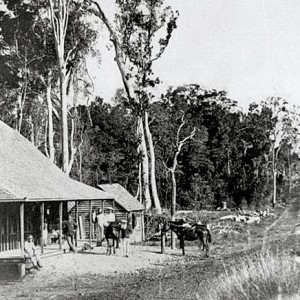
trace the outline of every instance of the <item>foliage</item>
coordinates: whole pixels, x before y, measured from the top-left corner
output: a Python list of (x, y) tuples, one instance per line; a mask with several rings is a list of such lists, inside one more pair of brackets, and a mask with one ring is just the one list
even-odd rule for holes
[[(270, 140), (268, 136), (272, 129), (272, 112), (265, 108), (259, 109), (258, 105), (251, 105), (247, 114), (234, 110), (235, 106), (233, 102), (226, 98), (226, 93), (215, 91), (205, 91), (194, 85), (171, 90), (159, 101), (150, 104), (149, 109), (151, 115), (155, 116), (149, 122), (153, 136), (154, 146), (157, 162), (156, 174), (159, 194), (163, 207), (170, 208), (172, 193), (172, 184), (166, 169), (172, 162), (176, 132), (176, 128), (184, 110), (187, 120), (185, 129), (187, 134), (196, 125), (197, 133), (194, 139), (188, 143), (179, 156), (178, 160), (177, 181), (177, 209), (184, 209), (197, 210), (216, 208), (226, 201), (229, 207), (238, 207), (242, 205), (263, 206), (268, 202), (272, 193), (272, 182), (269, 168)], [(135, 134), (136, 117), (117, 99), (124, 96), (121, 92), (116, 95), (115, 106), (111, 106), (99, 99), (88, 107), (81, 106), (78, 110), (78, 121), (84, 129), (82, 149), (83, 153), (82, 168), (83, 181), (94, 186), (100, 183), (119, 182), (129, 189), (131, 193), (136, 194), (138, 183), (138, 166), (140, 158), (136, 150), (139, 141)], [(72, 174), (73, 178), (79, 178), (79, 152)], [(278, 191), (287, 185), (287, 180), (278, 178)], [(287, 156), (278, 156), (283, 161), (287, 161)], [(290, 159), (297, 160), (298, 156), (294, 154)], [(281, 153), (286, 153), (284, 145)], [(196, 92), (196, 88), (199, 92), (198, 97)], [(292, 172), (296, 173), (295, 167)]]
[(171, 218), (169, 214), (164, 214), (166, 213), (163, 214), (156, 214), (146, 215), (145, 218), (145, 239), (148, 240), (160, 233), (160, 231), (165, 223), (171, 220)]
[[(196, 210), (220, 207), (225, 200), (232, 207), (238, 207), (244, 204), (256, 206), (263, 205), (277, 191), (279, 199), (287, 188), (290, 193), (298, 171), (299, 158), (296, 152), (299, 135), (299, 112), (289, 109), (284, 99), (273, 97), (259, 104), (252, 103), (247, 113), (240, 111), (233, 100), (229, 99), (225, 91), (203, 89), (198, 83), (169, 88), (165, 94), (154, 102), (153, 89), (160, 82), (153, 72), (153, 65), (165, 51), (176, 25), (178, 14), (160, 0), (116, 1), (118, 9), (113, 27), (116, 34), (111, 36), (113, 43), (117, 38), (116, 58), (124, 68), (123, 78), (133, 89), (132, 93), (120, 90), (116, 93), (114, 105), (107, 104), (104, 99), (98, 98), (89, 105), (80, 105), (77, 101), (91, 97), (92, 85), (88, 78), (85, 60), (87, 54), (98, 55), (93, 48), (98, 34), (87, 20), (88, 11), (78, 2), (73, 2), (67, 30), (65, 51), (67, 72), (69, 76), (68, 91), (73, 87), (74, 91), (72, 99), (75, 104), (69, 111), (69, 129), (74, 122), (74, 143), (77, 150), (71, 176), (94, 187), (101, 183), (119, 182), (133, 194), (138, 193), (139, 165), (144, 156), (136, 152), (141, 140), (136, 131), (138, 120), (145, 111), (149, 112), (149, 125), (153, 138), (156, 161), (156, 178), (159, 196), (162, 206), (170, 208), (172, 195), (172, 182), (166, 170), (172, 166), (178, 130), (184, 117), (185, 123), (180, 132), (180, 138), (187, 137), (195, 127), (195, 136), (185, 144), (178, 156), (178, 165), (176, 169), (177, 195), (177, 208)], [(43, 152), (47, 153), (47, 129), (46, 80), (51, 70), (51, 97), (54, 119), (54, 142), (56, 150), (60, 150), (61, 133), (60, 109), (57, 84), (58, 70), (55, 61), (55, 43), (46, 11), (48, 0), (35, 1), (3, 0), (9, 12), (0, 11), (0, 118), (21, 133)], [(56, 163), (60, 166), (60, 154), (56, 158)]]
[(132, 0), (128, 1), (118, 0), (116, 2), (118, 8), (118, 12), (115, 16), (115, 30), (119, 40), (120, 53), (118, 54), (121, 62), (125, 65), (127, 65), (125, 77), (128, 82), (132, 81), (134, 88), (134, 94), (127, 94), (128, 98), (127, 103), (134, 112), (139, 114), (144, 110), (148, 108), (149, 102), (153, 97), (151, 89), (160, 82), (158, 78), (154, 76), (153, 69), (153, 63), (161, 57), (169, 43), (173, 31), (176, 27), (176, 21), (178, 16), (178, 12), (173, 12), (170, 6), (164, 8), (164, 1), (160, 0)]
[[(81, 178), (83, 182), (95, 186), (102, 183), (120, 183), (132, 193), (136, 193), (138, 166), (139, 157), (136, 149), (138, 141), (135, 136), (134, 128), (135, 121), (122, 104), (113, 107), (103, 102), (103, 99), (98, 98), (92, 103), (90, 107), (80, 106), (77, 108), (80, 127), (77, 132), (77, 140), (82, 140), (81, 147), (77, 153), (76, 160), (71, 176), (78, 179)], [(82, 152), (82, 161), (80, 162), (79, 153)], [(79, 173), (82, 168), (82, 174)], [(81, 162), (81, 169), (79, 165)]]

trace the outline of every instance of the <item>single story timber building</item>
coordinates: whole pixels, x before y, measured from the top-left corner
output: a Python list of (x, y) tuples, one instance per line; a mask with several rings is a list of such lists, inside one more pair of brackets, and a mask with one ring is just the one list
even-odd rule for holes
[[(128, 215), (131, 214), (133, 219), (134, 227), (134, 231), (131, 237), (131, 241), (139, 242), (143, 240), (144, 236), (143, 229), (143, 218), (144, 206), (125, 189), (124, 187), (117, 183), (111, 184), (104, 184), (98, 185), (99, 190), (110, 195), (114, 198), (113, 200), (109, 199), (104, 199), (90, 202), (84, 201), (78, 201), (77, 213), (79, 217), (79, 224), (86, 224), (83, 226), (86, 230), (79, 230), (79, 238), (83, 239), (88, 236), (90, 236), (90, 226), (89, 228), (91, 213), (91, 208), (94, 215), (98, 209), (101, 209), (104, 213), (108, 208), (112, 208), (112, 210), (115, 215), (116, 219), (121, 220), (126, 220)], [(69, 203), (69, 212), (75, 217), (75, 208), (74, 203)], [(96, 223), (91, 229), (91, 234), (92, 238), (96, 238)]]
[[(41, 243), (41, 251), (44, 252), (43, 237), (43, 227), (55, 224), (62, 234), (62, 222), (68, 212), (68, 203), (74, 203), (76, 219), (78, 219), (78, 201), (86, 201), (89, 205), (91, 214), (92, 201), (114, 201), (114, 197), (106, 192), (71, 179), (67, 176), (45, 156), (31, 143), (17, 132), (2, 122), (0, 120), (0, 254), (7, 254), (8, 258), (10, 250), (20, 249), (22, 257), (24, 253), (24, 244), (27, 234), (32, 234), (37, 242)], [(62, 244), (62, 235), (61, 233), (58, 244), (61, 250)]]
[[(112, 184), (104, 184), (98, 185), (99, 190), (109, 194), (109, 195), (113, 196), (114, 200), (108, 199), (104, 199), (90, 202), (84, 201), (78, 201), (77, 213), (79, 217), (79, 224), (86, 224), (83, 226), (86, 230), (79, 230), (79, 238), (83, 239), (91, 234), (91, 238), (96, 238), (96, 224), (92, 225), (92, 228), (89, 227), (91, 215), (91, 209), (94, 215), (99, 208), (104, 212), (106, 212), (108, 208), (112, 208), (112, 210), (115, 215), (116, 219), (121, 220), (126, 220), (129, 214), (131, 214), (133, 219), (134, 227), (134, 231), (131, 237), (131, 241), (140, 242), (144, 239), (144, 216), (143, 214), (144, 210), (144, 206), (122, 186), (116, 182)], [(69, 203), (69, 212), (75, 217), (75, 208), (74, 203)]]
[(121, 185), (117, 183), (112, 184), (102, 184), (98, 186), (101, 190), (110, 194), (115, 198), (115, 202), (114, 211), (116, 218), (121, 219), (127, 219), (129, 212), (132, 216), (132, 219), (134, 227), (133, 233), (130, 240), (137, 242), (144, 240), (144, 216), (143, 214), (144, 210), (144, 206)]

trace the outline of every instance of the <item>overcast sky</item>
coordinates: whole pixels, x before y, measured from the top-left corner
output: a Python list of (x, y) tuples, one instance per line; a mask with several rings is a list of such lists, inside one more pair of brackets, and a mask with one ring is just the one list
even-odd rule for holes
[[(158, 88), (163, 92), (166, 87), (170, 85), (175, 86), (190, 83), (197, 83), (208, 89), (223, 89), (227, 91), (232, 99), (237, 100), (240, 106), (247, 107), (250, 102), (258, 102), (265, 99), (269, 96), (279, 96), (284, 98), (292, 104), (300, 104), (300, 0), (167, 0), (173, 9), (179, 11), (178, 27), (173, 34), (170, 44), (163, 56), (156, 64), (154, 68), (156, 74), (164, 83)], [(120, 76), (112, 56), (113, 52), (103, 53), (103, 60), (99, 71), (93, 71), (93, 76), (97, 76), (97, 90), (100, 95), (106, 98), (112, 97), (117, 87), (122, 87)]]

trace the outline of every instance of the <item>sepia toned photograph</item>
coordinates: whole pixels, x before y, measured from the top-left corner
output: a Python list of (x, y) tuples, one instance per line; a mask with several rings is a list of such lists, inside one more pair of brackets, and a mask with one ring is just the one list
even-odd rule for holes
[(294, 0), (0, 0), (0, 300), (257, 300), (300, 300), (300, 15), (300, 1)]

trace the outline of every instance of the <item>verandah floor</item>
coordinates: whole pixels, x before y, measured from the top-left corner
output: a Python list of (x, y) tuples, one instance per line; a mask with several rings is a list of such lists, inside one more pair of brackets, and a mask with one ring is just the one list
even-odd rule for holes
[[(62, 249), (59, 249), (59, 244), (57, 243), (50, 244), (45, 247), (44, 248), (44, 253), (41, 253), (41, 248), (38, 244), (36, 247), (41, 256), (41, 257), (45, 257), (62, 254), (69, 251), (69, 248), (67, 243), (66, 240), (63, 240), (62, 247)], [(0, 252), (0, 259), (19, 257), (21, 256), (21, 250), (19, 249), (13, 249), (15, 250), (11, 250)], [(88, 241), (89, 240), (78, 240), (77, 245), (77, 249), (81, 249), (84, 243)]]

